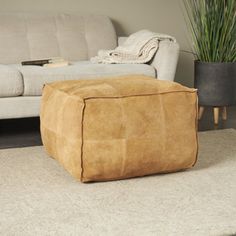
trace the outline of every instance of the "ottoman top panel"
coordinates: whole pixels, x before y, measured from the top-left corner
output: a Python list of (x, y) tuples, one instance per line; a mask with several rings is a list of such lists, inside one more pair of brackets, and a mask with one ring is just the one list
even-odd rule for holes
[(84, 80), (78, 80), (62, 81), (46, 84), (46, 86), (50, 86), (52, 88), (60, 91), (70, 96), (75, 96), (82, 99), (81, 100), (93, 98), (111, 98), (132, 96), (136, 96), (160, 94), (175, 92), (196, 92), (196, 89), (191, 89), (174, 82), (155, 79), (155, 78), (142, 75), (128, 75), (126, 76), (112, 77), (100, 79)]

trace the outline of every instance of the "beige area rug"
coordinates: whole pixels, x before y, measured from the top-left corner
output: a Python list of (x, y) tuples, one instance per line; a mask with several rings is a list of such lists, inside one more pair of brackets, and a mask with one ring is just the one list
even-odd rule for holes
[(33, 147), (17, 149), (0, 150), (0, 235), (6, 236), (11, 235), (72, 235), (81, 236), (92, 235), (127, 236), (140, 235), (144, 236), (155, 235), (165, 236), (171, 235), (202, 236), (232, 235), (236, 233), (236, 130), (228, 130), (204, 132), (199, 134), (200, 146), (199, 159), (197, 164), (192, 170), (176, 173), (102, 183), (84, 184), (78, 182), (74, 179), (55, 161), (47, 156), (42, 147)]

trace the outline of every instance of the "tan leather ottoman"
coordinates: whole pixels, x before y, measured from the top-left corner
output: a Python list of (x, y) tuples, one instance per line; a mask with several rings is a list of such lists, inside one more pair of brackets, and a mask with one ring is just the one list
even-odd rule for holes
[(43, 143), (49, 155), (58, 160), (65, 169), (82, 182), (112, 180), (177, 171), (189, 168), (195, 164), (197, 155), (197, 99), (196, 90), (185, 87), (173, 82), (158, 80), (150, 77), (133, 75), (106, 79), (63, 81), (45, 85), (43, 92), (41, 111), (41, 131)]

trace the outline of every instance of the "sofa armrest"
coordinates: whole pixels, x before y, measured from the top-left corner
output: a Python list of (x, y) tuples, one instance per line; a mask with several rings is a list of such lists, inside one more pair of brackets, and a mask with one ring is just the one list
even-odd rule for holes
[(150, 64), (156, 69), (157, 73), (157, 78), (161, 80), (167, 80), (174, 81), (175, 74), (179, 55), (179, 45), (178, 43), (167, 40), (162, 40), (164, 41), (160, 41), (159, 48), (151, 63)]
[(123, 37), (118, 37), (118, 46), (121, 46), (125, 41), (128, 37), (121, 36)]
[[(150, 64), (151, 65), (156, 69), (156, 73), (157, 73), (156, 77), (161, 80), (168, 80), (173, 81), (175, 76), (176, 69), (179, 55), (179, 44), (175, 42), (173, 42), (169, 40), (162, 40), (164, 41), (160, 41), (158, 50)], [(118, 40), (118, 45), (122, 45), (127, 38), (128, 37), (119, 37)]]

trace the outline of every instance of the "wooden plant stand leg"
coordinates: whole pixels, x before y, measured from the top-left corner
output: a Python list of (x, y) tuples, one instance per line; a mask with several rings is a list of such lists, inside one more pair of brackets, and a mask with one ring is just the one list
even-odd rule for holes
[(227, 108), (224, 106), (222, 109), (222, 120), (227, 120)]
[(202, 117), (204, 111), (204, 107), (202, 106), (199, 107), (198, 115), (198, 119), (199, 121)]
[(218, 125), (219, 121), (219, 107), (215, 107), (213, 108), (214, 114), (214, 124), (217, 125)]

